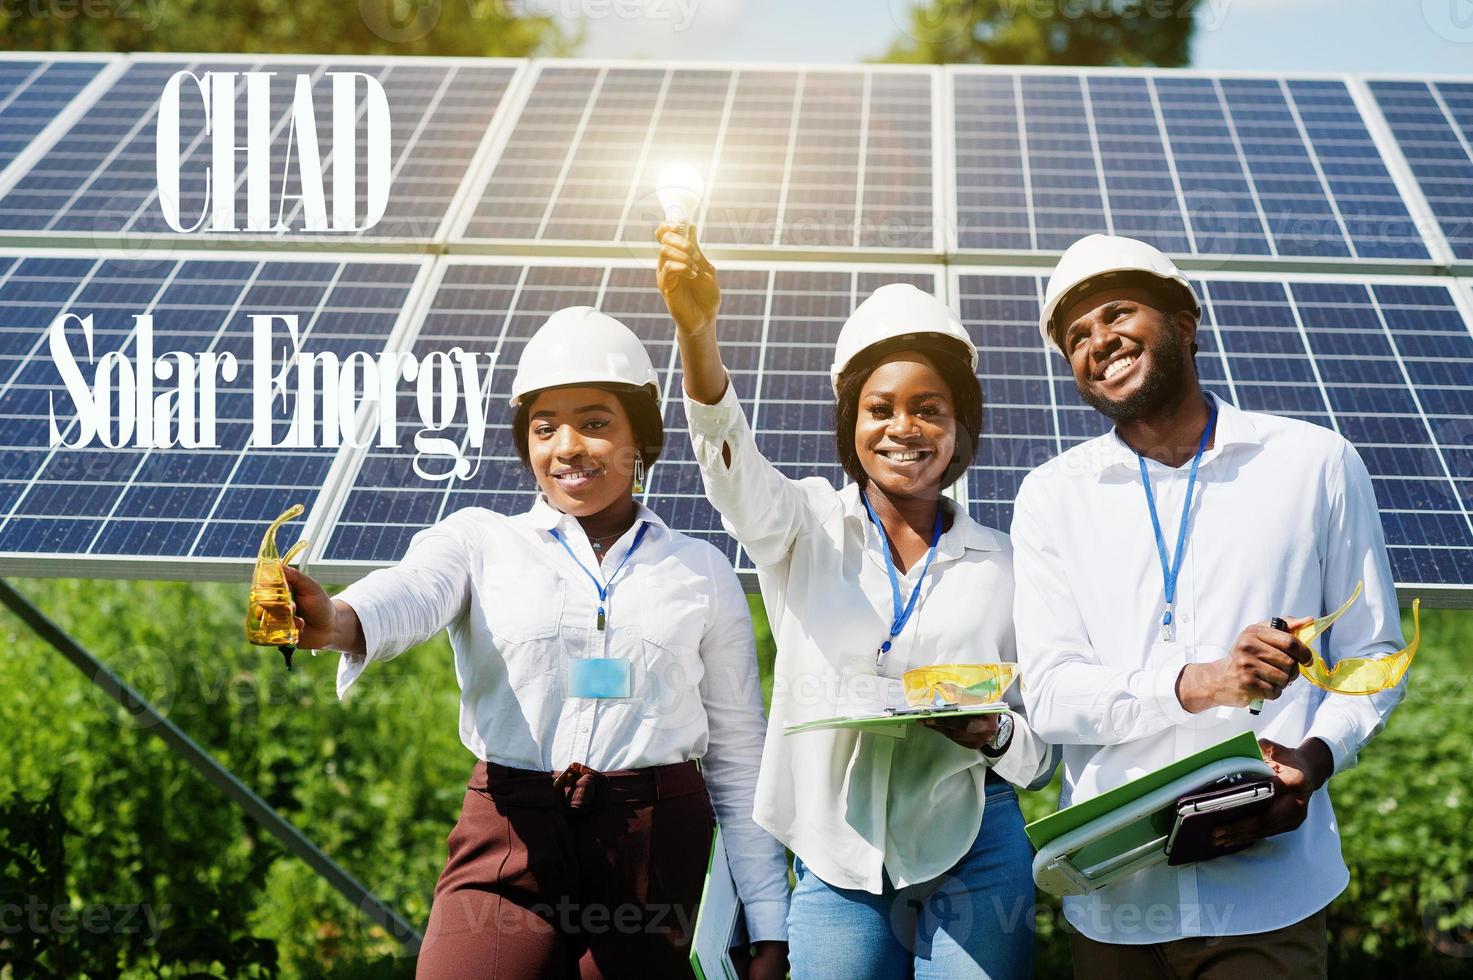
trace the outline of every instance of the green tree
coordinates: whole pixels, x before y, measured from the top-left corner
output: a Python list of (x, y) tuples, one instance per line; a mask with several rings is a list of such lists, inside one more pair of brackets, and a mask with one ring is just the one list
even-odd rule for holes
[(145, 51), (482, 56), (519, 56), (569, 53), (578, 42), (548, 16), (512, 16), (515, 6), (501, 0), (172, 0), (43, 0), (0, 6), (0, 29), (10, 50)]
[(894, 42), (882, 61), (933, 64), (956, 63), (1101, 66), (1105, 65), (1179, 67), (1188, 64), (1197, 0), (914, 0), (905, 12), (902, 36)]

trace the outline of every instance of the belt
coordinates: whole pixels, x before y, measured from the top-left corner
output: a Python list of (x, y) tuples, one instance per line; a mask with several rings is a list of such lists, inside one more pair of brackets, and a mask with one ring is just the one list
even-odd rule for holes
[(589, 809), (611, 805), (636, 806), (705, 792), (705, 785), (699, 769), (694, 761), (636, 769), (600, 772), (576, 762), (564, 770), (552, 772), (518, 769), (480, 760), (472, 773), (468, 788), (485, 792), (499, 803), (510, 806), (582, 809)]

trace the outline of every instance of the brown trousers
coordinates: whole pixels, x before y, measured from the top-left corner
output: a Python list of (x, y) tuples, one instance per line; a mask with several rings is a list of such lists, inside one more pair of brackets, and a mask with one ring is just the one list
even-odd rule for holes
[(448, 839), (448, 859), (438, 882), (416, 972), (420, 980), (451, 978), (563, 978), (690, 977), (689, 945), (709, 857), (714, 816), (700, 772), (693, 762), (602, 774), (576, 766), (561, 774), (517, 770), (481, 761), (472, 774), (459, 820)]
[(1153, 980), (1200, 980), (1269, 980), (1282, 977), (1304, 980), (1327, 977), (1326, 913), (1323, 909), (1298, 923), (1265, 933), (1216, 937), (1192, 937), (1164, 943), (1133, 945), (1100, 943), (1070, 930), (1071, 950), (1076, 980)]

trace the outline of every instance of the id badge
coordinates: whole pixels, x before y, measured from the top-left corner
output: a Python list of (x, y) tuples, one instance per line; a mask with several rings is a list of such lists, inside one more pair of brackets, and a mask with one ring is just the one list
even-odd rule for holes
[(568, 691), (568, 697), (597, 699), (628, 698), (632, 695), (631, 671), (629, 660), (620, 658), (579, 658), (570, 661)]

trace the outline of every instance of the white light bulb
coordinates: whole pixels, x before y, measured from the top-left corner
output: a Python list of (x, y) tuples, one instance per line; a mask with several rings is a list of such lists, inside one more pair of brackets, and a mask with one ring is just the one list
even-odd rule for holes
[(665, 220), (670, 223), (686, 225), (694, 222), (704, 191), (701, 175), (692, 167), (686, 164), (676, 163), (665, 167), (659, 175), (656, 187), (657, 197), (664, 211)]

